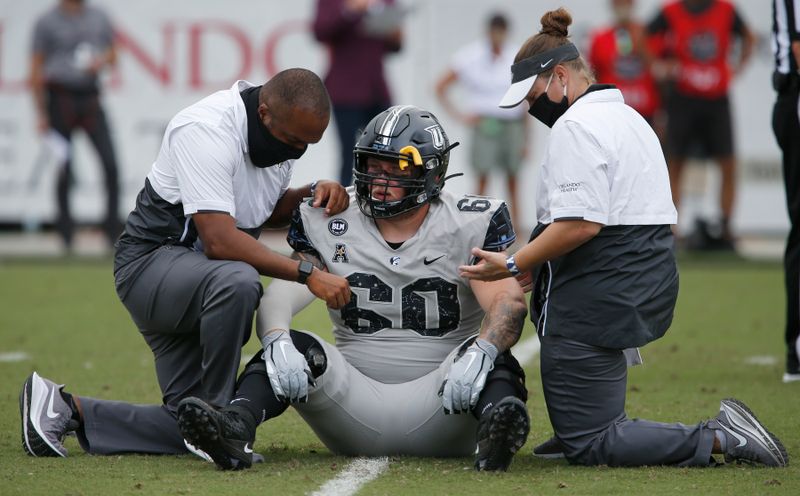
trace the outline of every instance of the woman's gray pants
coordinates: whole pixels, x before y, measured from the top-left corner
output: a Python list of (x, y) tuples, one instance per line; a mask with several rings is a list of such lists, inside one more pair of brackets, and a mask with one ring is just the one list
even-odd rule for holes
[(553, 429), (564, 447), (566, 457), (571, 463), (585, 465), (634, 466), (657, 465), (701, 466), (709, 465), (715, 434), (704, 422), (689, 426), (679, 423), (670, 424), (627, 418), (625, 411), (627, 365), (623, 351), (593, 346), (559, 336), (542, 336), (541, 341), (541, 373), (544, 395)]

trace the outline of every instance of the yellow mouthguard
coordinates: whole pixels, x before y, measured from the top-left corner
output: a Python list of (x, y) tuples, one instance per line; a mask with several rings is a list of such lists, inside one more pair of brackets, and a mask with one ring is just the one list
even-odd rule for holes
[[(412, 145), (408, 145), (404, 147), (398, 152), (402, 155), (410, 154), (413, 159), (414, 165), (418, 166), (422, 166), (423, 164), (421, 156), (418, 150)], [(405, 170), (409, 165), (408, 160), (400, 157), (399, 162), (399, 166), (400, 170)]]

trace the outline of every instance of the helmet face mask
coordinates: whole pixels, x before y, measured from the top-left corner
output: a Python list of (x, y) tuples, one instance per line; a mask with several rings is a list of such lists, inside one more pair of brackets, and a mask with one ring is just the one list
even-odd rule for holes
[(405, 207), (411, 205), (424, 189), (424, 179), (420, 179), (421, 173), (418, 167), (402, 170), (398, 159), (379, 158), (372, 156), (362, 156), (366, 163), (358, 167), (359, 172), (357, 188), (360, 197), (362, 192), (370, 198), (364, 205), (374, 217), (390, 217), (406, 211)]
[[(449, 150), (458, 143), (451, 145), (436, 117), (431, 113), (413, 106), (394, 106), (374, 117), (361, 134), (354, 149), (354, 175), (358, 205), (365, 215), (375, 218), (389, 218), (413, 210), (437, 198), (444, 184), (449, 158)], [(402, 193), (396, 188), (403, 188)]]

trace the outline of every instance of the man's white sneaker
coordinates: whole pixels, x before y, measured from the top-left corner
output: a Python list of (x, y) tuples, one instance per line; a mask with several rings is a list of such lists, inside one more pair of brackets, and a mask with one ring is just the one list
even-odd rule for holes
[(800, 381), (800, 373), (788, 373), (788, 372), (783, 374), (782, 381), (784, 383), (788, 383)]

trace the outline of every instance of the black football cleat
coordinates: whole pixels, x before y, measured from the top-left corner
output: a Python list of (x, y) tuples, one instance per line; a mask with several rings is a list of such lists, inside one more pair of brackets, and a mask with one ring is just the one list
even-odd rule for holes
[(222, 409), (218, 409), (197, 398), (191, 397), (183, 400), (178, 404), (178, 426), (187, 444), (209, 456), (217, 466), (224, 470), (239, 470), (251, 467), (253, 460), (253, 444), (255, 437), (239, 414), (233, 411)]
[(509, 396), (499, 401), (488, 413), (481, 417), (478, 427), (475, 466), (476, 470), (483, 471), (506, 471), (511, 463), (513, 457), (525, 443), (530, 429), (530, 419), (524, 402), (517, 398)]

